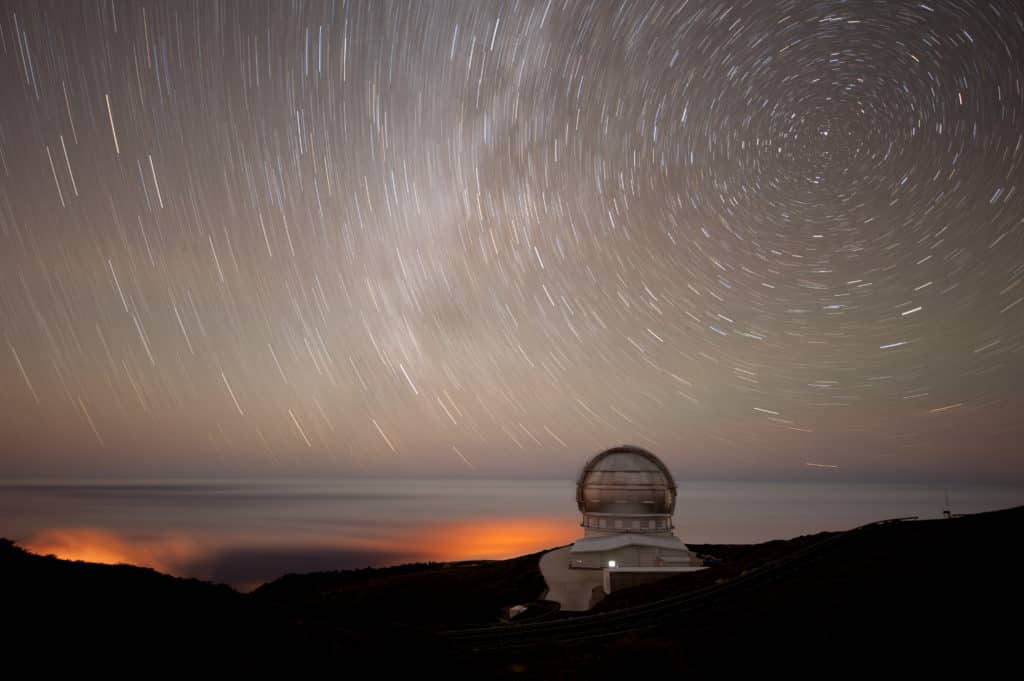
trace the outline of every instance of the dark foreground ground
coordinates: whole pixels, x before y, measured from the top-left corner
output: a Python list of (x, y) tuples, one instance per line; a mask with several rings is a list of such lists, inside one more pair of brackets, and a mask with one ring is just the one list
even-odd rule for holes
[[(662, 677), (682, 673), (722, 679), (743, 672), (777, 676), (845, 677), (854, 674), (888, 678), (897, 673), (978, 678), (1014, 676), (1019, 672), (1024, 598), (1024, 509), (1020, 508), (945, 520), (887, 523), (844, 534), (827, 533), (749, 546), (694, 546), (695, 550), (722, 558), (722, 566), (611, 595), (586, 618), (562, 616), (540, 598), (544, 589), (535, 554), (505, 561), (419, 564), (389, 568), (286, 576), (245, 595), (220, 585), (171, 577), (143, 568), (71, 562), (31, 554), (0, 540), (0, 627), (0, 646), (7, 669), (27, 667), (40, 673), (70, 670), (140, 678), (170, 674), (206, 677), (215, 673), (291, 676), (373, 674), (374, 678), (512, 677), (537, 679)], [(503, 607), (534, 603), (513, 625), (500, 623)], [(500, 626), (467, 636), (446, 632)]]

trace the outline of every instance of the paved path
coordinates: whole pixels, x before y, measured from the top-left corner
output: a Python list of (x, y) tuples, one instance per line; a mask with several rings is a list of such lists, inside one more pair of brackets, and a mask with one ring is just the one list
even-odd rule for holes
[(603, 570), (569, 568), (569, 553), (571, 546), (567, 546), (545, 553), (540, 560), (540, 569), (548, 587), (547, 600), (558, 601), (563, 611), (584, 611), (589, 609), (593, 588), (603, 585)]

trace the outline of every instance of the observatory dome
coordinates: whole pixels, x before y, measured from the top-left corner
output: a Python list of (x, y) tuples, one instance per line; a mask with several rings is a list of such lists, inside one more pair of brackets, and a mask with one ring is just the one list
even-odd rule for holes
[(674, 510), (676, 497), (676, 485), (668, 469), (655, 455), (644, 449), (632, 446), (619, 446), (604, 451), (591, 458), (582, 469), (577, 481), (577, 503), (584, 518), (583, 527), (609, 532), (624, 531), (665, 531), (671, 529), (671, 516)]
[[(699, 564), (697, 558), (673, 532), (672, 516), (675, 509), (676, 485), (671, 473), (661, 460), (649, 451), (636, 446), (622, 445), (604, 451), (592, 457), (583, 467), (577, 479), (576, 496), (585, 536), (575, 541), (569, 551), (569, 569), (604, 569), (604, 591), (609, 594), (617, 579), (620, 587), (625, 584), (622, 579), (631, 584), (671, 573), (688, 570)], [(627, 576), (614, 577), (610, 571), (634, 570)]]

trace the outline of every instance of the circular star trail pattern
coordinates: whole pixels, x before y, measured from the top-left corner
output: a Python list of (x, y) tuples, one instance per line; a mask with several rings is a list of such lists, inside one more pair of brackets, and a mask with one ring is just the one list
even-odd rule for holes
[(3, 3), (0, 19), (0, 265), (3, 473), (120, 475), (566, 472), (597, 450), (625, 441), (651, 448), (686, 476), (852, 474), (866, 476), (1019, 475), (1024, 284), (1024, 10), (1018, 2), (690, 2), (675, 3), (132, 3)]

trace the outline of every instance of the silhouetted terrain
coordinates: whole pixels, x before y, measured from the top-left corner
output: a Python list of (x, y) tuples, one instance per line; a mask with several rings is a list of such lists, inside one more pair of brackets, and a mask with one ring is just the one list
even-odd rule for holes
[[(201, 674), (213, 670), (306, 672), (322, 668), (339, 675), (371, 665), (379, 671), (530, 678), (626, 678), (638, 665), (707, 676), (747, 672), (828, 677), (856, 672), (888, 677), (894, 672), (987, 675), (1016, 662), (1024, 589), (1020, 581), (1024, 507), (952, 519), (886, 524), (847, 534), (828, 533), (749, 546), (694, 546), (695, 550), (722, 558), (721, 566), (610, 595), (592, 612), (598, 617), (566, 617), (537, 606), (539, 625), (498, 624), (504, 606), (536, 601), (544, 590), (535, 554), (505, 561), (417, 564), (386, 568), (286, 576), (245, 595), (223, 586), (171, 577), (143, 568), (89, 564), (32, 555), (6, 541), (0, 542), (0, 598), (9, 660), (23, 660), (42, 670), (64, 667), (133, 675), (178, 670)], [(648, 612), (645, 605), (715, 584), (715, 596)], [(484, 648), (444, 632), (491, 625), (503, 627)], [(618, 618), (614, 636), (602, 636), (601, 617)], [(547, 626), (542, 637), (524, 638), (521, 632)], [(757, 567), (776, 560), (786, 568), (757, 571)]]

